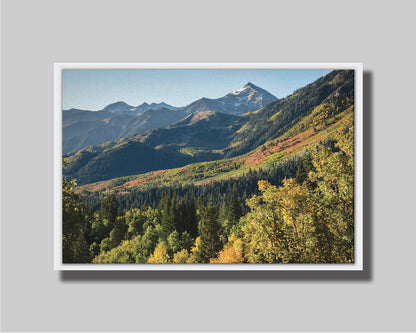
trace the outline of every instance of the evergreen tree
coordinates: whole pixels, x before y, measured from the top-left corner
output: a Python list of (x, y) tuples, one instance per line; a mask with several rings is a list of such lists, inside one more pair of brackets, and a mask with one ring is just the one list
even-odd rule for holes
[(112, 248), (113, 248), (119, 245), (124, 238), (125, 240), (126, 229), (125, 218), (120, 216), (121, 217), (116, 217), (116, 221), (114, 225), (114, 227), (110, 233), (110, 239)]
[(194, 238), (197, 237), (198, 231), (198, 224), (196, 208), (196, 203), (194, 194), (193, 191), (189, 202), (187, 213), (187, 217), (185, 225), (186, 225), (185, 231), (187, 231), (190, 235), (190, 236)]
[(228, 212), (228, 215), (227, 222), (225, 226), (225, 231), (227, 236), (229, 236), (231, 228), (235, 225), (236, 225), (240, 218), (242, 217), (243, 213), (242, 207), (239, 198), (238, 199), (236, 188), (234, 187), (230, 201)]
[(150, 207), (147, 202), (148, 201), (144, 200), (142, 206), (141, 205), (141, 210), (144, 211), (148, 210), (149, 206)]
[(221, 227), (221, 233), (220, 231), (221, 237), (220, 235), (222, 243), (226, 243), (228, 238), (228, 233), (227, 229), (228, 221), (228, 212), (229, 208), (226, 199), (224, 198), (219, 209), (218, 221)]
[(100, 215), (101, 213), (102, 218), (106, 219), (111, 223), (109, 224), (114, 225), (116, 221), (116, 218), (118, 214), (118, 207), (116, 199), (114, 195), (115, 194), (110, 194), (105, 197), (103, 201), (102, 200)]
[(103, 220), (99, 214), (95, 214), (94, 217), (93, 221), (91, 225), (90, 237), (89, 237), (92, 241), (93, 242), (97, 242), (95, 243), (100, 244), (103, 239), (109, 236), (109, 234), (112, 229), (112, 227), (110, 223), (107, 219)]
[(89, 251), (89, 247), (85, 239), (84, 234), (82, 231), (78, 234), (78, 236), (74, 244), (74, 262), (79, 263), (87, 263), (91, 262), (92, 257)]
[(176, 193), (174, 193), (172, 197), (171, 207), (170, 208), (171, 210), (170, 215), (171, 213), (172, 225), (172, 229), (171, 231), (177, 230), (178, 226), (181, 224), (180, 219), (180, 215), (178, 205), (178, 199)]
[(181, 234), (181, 249), (190, 250), (192, 246), (194, 243), (194, 241), (190, 234), (186, 231)]
[(202, 213), (206, 207), (206, 203), (203, 195), (201, 194), (198, 198), (196, 205), (196, 212), (198, 217), (199, 217), (203, 214)]
[(197, 262), (208, 263), (210, 259), (215, 257), (222, 246), (220, 239), (220, 225), (218, 221), (218, 210), (214, 205), (212, 200), (210, 200), (207, 207), (203, 211), (201, 215), (201, 219), (199, 223), (200, 246), (196, 254)]
[(301, 184), (306, 181), (307, 185), (312, 186), (312, 184), (309, 179), (308, 175), (310, 171), (314, 171), (314, 167), (312, 162), (312, 158), (311, 154), (305, 154), (302, 158), (299, 164), (295, 179), (295, 181), (299, 184)]
[(172, 214), (173, 213), (172, 208), (172, 203), (171, 199), (169, 195), (165, 195), (160, 204), (161, 208), (162, 215), (161, 222), (161, 238), (163, 241), (167, 241), (167, 239), (170, 234), (174, 229), (174, 218)]
[(229, 208), (225, 200), (225, 198), (220, 205), (219, 214), (219, 221), (221, 225), (225, 226), (226, 222), (227, 224), (228, 214)]

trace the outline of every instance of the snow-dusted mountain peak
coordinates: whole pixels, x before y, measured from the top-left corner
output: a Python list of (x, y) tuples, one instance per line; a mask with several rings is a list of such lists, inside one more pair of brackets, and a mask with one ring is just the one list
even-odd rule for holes
[(259, 87), (258, 87), (252, 83), (251, 82), (247, 82), (243, 87), (244, 88), (248, 88), (259, 89)]
[(184, 108), (190, 113), (194, 112), (212, 110), (224, 113), (237, 115), (240, 114), (257, 110), (278, 99), (267, 91), (257, 86), (250, 82), (248, 82), (241, 88), (229, 93), (223, 97), (216, 99), (202, 98), (192, 103)]
[(251, 93), (255, 92), (272, 95), (265, 90), (257, 86), (250, 82), (247, 82), (243, 87), (234, 91), (229, 94), (234, 95), (238, 95), (246, 93)]

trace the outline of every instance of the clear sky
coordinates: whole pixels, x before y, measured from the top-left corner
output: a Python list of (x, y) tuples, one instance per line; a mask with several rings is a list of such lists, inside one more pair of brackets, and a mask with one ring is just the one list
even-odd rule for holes
[(219, 98), (230, 92), (238, 89), (248, 82), (252, 83), (268, 91), (277, 97), (282, 98), (331, 71), (332, 70), (273, 70), (265, 69), (257, 70), (243, 69), (222, 70), (164, 69), (157, 70), (151, 69), (67, 69), (63, 71), (63, 109), (74, 108), (88, 110), (101, 110), (107, 105), (119, 101), (123, 101), (134, 106), (144, 103), (163, 102), (176, 106), (184, 106), (202, 97), (213, 98)]

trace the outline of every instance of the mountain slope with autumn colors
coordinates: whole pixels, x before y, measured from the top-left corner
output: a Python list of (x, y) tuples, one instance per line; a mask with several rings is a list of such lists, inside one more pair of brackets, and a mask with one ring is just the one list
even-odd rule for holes
[(100, 196), (110, 191), (118, 195), (122, 195), (134, 191), (147, 191), (158, 188), (183, 186), (188, 185), (200, 187), (215, 182), (231, 179), (237, 179), (255, 170), (263, 170), (274, 167), (290, 159), (297, 158), (315, 146), (321, 143), (331, 145), (334, 132), (352, 123), (354, 118), (354, 99), (351, 91), (343, 95), (339, 94), (335, 95), (313, 108), (311, 112), (304, 116), (275, 139), (269, 140), (264, 144), (246, 154), (226, 159), (191, 164), (178, 168), (154, 171), (134, 176), (123, 177), (81, 186), (78, 190), (80, 194), (88, 200), (88, 197)]
[[(239, 116), (218, 112), (206, 111), (196, 112), (173, 125), (163, 128), (153, 129), (124, 139), (108, 142), (103, 145), (88, 147), (68, 155), (69, 164), (64, 170), (64, 176), (76, 178), (81, 185), (101, 180), (182, 166), (193, 163), (224, 159), (240, 156), (255, 151), (258, 147), (265, 146), (268, 142), (272, 142), (297, 126), (300, 121), (312, 113), (315, 108), (330, 100), (339, 100), (343, 97), (351, 95), (353, 91), (353, 71), (333, 71), (320, 79), (294, 92), (291, 96), (271, 103), (259, 110), (243, 114)], [(153, 150), (159, 157), (156, 163), (147, 163)], [(129, 158), (122, 162), (118, 157), (118, 149), (123, 149), (123, 153)], [(129, 147), (133, 148), (139, 145), (150, 149), (143, 149), (128, 151)]]

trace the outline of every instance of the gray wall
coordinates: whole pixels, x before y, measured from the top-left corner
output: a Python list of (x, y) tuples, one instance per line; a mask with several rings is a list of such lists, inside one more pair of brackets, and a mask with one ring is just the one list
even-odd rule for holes
[[(149, 331), (157, 330), (326, 331), (416, 330), (414, 312), (415, 283), (415, 204), (414, 131), (416, 119), (415, 104), (415, 34), (416, 26), (414, 1), (249, 1), (245, 0), (217, 1), (155, 1), (5, 0), (2, 7), (2, 186), (1, 291), (2, 329), (9, 331)], [(70, 273), (62, 274), (53, 271), (53, 232), (53, 62), (364, 62), (365, 69), (365, 232), (366, 270), (362, 273), (277, 272), (273, 273), (165, 273), (145, 272)]]

